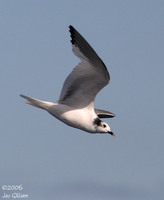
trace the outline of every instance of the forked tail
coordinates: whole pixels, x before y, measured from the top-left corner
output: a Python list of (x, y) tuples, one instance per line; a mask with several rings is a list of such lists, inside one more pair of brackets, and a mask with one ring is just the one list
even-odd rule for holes
[(47, 109), (48, 107), (48, 102), (43, 101), (33, 98), (20, 94), (22, 95), (19, 95), (27, 100), (26, 103), (33, 106), (43, 109)]

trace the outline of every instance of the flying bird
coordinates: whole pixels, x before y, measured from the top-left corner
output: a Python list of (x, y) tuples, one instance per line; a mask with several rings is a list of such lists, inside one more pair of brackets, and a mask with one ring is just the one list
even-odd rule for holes
[(55, 103), (51, 102), (43, 101), (30, 97), (23, 95), (19, 95), (26, 99), (26, 103), (39, 108), (43, 109), (47, 111), (52, 115), (69, 126), (83, 130), (90, 133), (108, 133), (114, 136), (115, 134), (111, 131), (110, 127), (107, 123), (102, 121), (101, 118), (111, 118), (115, 116), (114, 114), (108, 111), (103, 110), (94, 108), (94, 104), (95, 98), (98, 92), (108, 84), (110, 80), (110, 76), (106, 67), (104, 63), (93, 49), (77, 30), (73, 26), (69, 26), (69, 30), (71, 35), (72, 51), (81, 61), (73, 70), (68, 76), (65, 81), (62, 88), (59, 100)]

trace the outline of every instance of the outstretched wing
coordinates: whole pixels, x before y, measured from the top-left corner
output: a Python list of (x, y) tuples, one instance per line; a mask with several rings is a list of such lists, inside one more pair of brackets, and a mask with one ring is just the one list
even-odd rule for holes
[(81, 62), (77, 65), (66, 79), (63, 86), (60, 97), (59, 101), (68, 105), (71, 106), (78, 108), (83, 108), (89, 106), (93, 107), (95, 97), (99, 91), (109, 83), (110, 77), (106, 67), (102, 60), (99, 57), (93, 49), (83, 37), (71, 26), (69, 26), (71, 35), (71, 41), (73, 49), (73, 53), (78, 57), (80, 58)]
[(115, 114), (112, 113), (108, 111), (97, 109), (95, 109), (95, 112), (99, 118), (110, 118), (115, 117)]

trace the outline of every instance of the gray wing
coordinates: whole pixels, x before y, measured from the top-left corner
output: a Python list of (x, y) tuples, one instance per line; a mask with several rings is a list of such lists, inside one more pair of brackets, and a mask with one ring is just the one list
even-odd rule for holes
[(110, 118), (115, 117), (115, 114), (112, 113), (108, 111), (97, 109), (95, 109), (95, 112), (99, 118)]
[(80, 108), (91, 106), (93, 109), (94, 101), (95, 97), (99, 91), (109, 83), (110, 77), (106, 67), (102, 60), (99, 57), (93, 49), (83, 37), (71, 26), (70, 25), (71, 41), (72, 45), (74, 54), (78, 57), (80, 58), (81, 62), (77, 65), (66, 79), (63, 86), (60, 97), (59, 101), (73, 107)]

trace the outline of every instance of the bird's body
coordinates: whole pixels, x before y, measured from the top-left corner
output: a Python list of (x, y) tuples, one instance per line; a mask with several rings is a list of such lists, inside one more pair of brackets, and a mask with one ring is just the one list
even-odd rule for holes
[[(56, 106), (58, 107), (54, 109), (54, 112), (49, 111), (52, 115), (56, 117), (63, 122), (70, 126), (83, 130), (88, 132), (93, 133), (96, 131), (93, 125), (93, 117), (97, 118), (95, 117), (97, 117), (95, 113), (90, 112), (90, 110), (86, 108), (82, 109), (75, 109), (66, 105), (62, 105), (62, 107), (60, 104)], [(55, 116), (56, 114), (55, 115), (56, 110), (57, 110), (59, 114), (58, 116)], [(62, 111), (64, 107), (64, 110), (69, 110), (67, 111), (61, 112), (61, 109)], [(94, 113), (94, 116), (93, 115)], [(58, 117), (59, 115), (59, 118)]]
[(102, 61), (95, 52), (92, 48), (80, 34), (70, 25), (70, 30), (71, 34), (73, 50), (74, 54), (79, 57), (81, 61), (73, 70), (67, 78), (64, 83), (59, 100), (56, 103), (43, 101), (36, 99), (23, 95), (20, 96), (28, 100), (26, 103), (41, 108), (48, 111), (52, 115), (61, 121), (70, 126), (92, 133), (109, 133), (112, 135), (114, 135), (107, 123), (101, 121), (100, 118), (114, 117), (115, 115), (107, 111), (96, 109), (94, 107), (94, 101), (97, 94), (103, 87), (109, 83), (110, 77), (106, 67)]
[[(51, 104), (49, 108), (47, 111), (52, 115), (60, 120), (66, 124), (73, 127), (84, 130), (90, 132), (94, 132), (94, 126), (92, 129), (92, 118), (93, 118), (92, 114), (93, 114), (90, 110), (86, 108), (80, 109), (76, 109), (72, 107), (68, 106), (64, 104), (54, 103), (52, 106)], [(97, 117), (95, 113), (95, 118)]]

